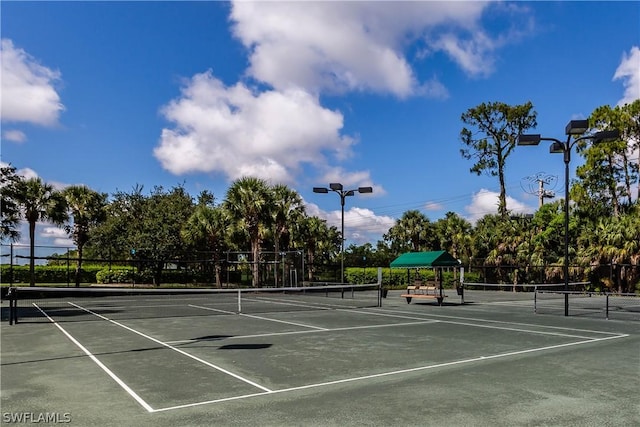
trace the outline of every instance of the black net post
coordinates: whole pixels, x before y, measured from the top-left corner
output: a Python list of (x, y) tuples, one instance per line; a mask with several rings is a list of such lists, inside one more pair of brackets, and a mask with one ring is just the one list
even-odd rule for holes
[(7, 296), (9, 300), (9, 325), (14, 325), (12, 324), (17, 323), (17, 300), (15, 294), (15, 290), (14, 288), (10, 288), (9, 287)]

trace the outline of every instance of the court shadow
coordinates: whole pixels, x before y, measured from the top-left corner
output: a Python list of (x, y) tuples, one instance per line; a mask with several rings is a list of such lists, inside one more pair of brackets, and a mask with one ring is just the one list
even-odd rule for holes
[(231, 344), (229, 345), (225, 345), (218, 348), (221, 350), (254, 350), (268, 348), (272, 346), (272, 344)]
[(231, 335), (207, 335), (209, 336), (204, 336), (193, 338), (191, 339), (194, 341), (210, 341), (221, 340), (234, 337)]

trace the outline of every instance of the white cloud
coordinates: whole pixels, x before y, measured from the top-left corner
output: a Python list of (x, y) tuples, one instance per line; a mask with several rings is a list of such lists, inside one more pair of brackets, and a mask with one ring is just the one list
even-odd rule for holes
[[(209, 71), (194, 76), (184, 84), (181, 96), (162, 107), (162, 114), (173, 126), (164, 129), (154, 153), (164, 168), (175, 174), (195, 172), (218, 173), (232, 180), (249, 175), (289, 184), (309, 165), (316, 170), (321, 180), (357, 186), (372, 185), (376, 195), (385, 194), (384, 187), (373, 185), (369, 171), (346, 172), (340, 167), (331, 167), (351, 155), (355, 138), (342, 134), (343, 114), (320, 106), (320, 94), (362, 91), (389, 94), (402, 98), (412, 96), (447, 97), (448, 93), (436, 70), (430, 70), (429, 55), (420, 56), (420, 52), (444, 51), (469, 74), (487, 74), (492, 68), (494, 51), (510, 39), (505, 36), (493, 37), (482, 30), (480, 22), (488, 6), (512, 16), (523, 11), (519, 7), (501, 8), (489, 2), (258, 2), (234, 1), (230, 17), (233, 34), (247, 47), (249, 64), (246, 73), (247, 81), (257, 83), (260, 89), (251, 88), (245, 81), (227, 87)], [(419, 76), (430, 76), (419, 81), (417, 71), (405, 56), (414, 51), (414, 60), (422, 61)]]
[[(484, 189), (482, 189), (473, 195), (471, 203), (464, 208), (467, 213), (467, 218), (470, 222), (475, 223), (479, 219), (488, 214), (498, 214), (499, 193)], [(507, 209), (514, 214), (527, 213), (532, 213), (533, 209), (530, 207), (507, 195)]]
[(61, 228), (50, 226), (46, 226), (40, 234), (41, 237), (51, 242), (56, 246), (62, 246), (75, 247), (73, 240), (71, 240), (65, 230)]
[(444, 209), (444, 207), (441, 203), (435, 202), (428, 202), (424, 205), (424, 209), (428, 211), (439, 211)]
[(386, 191), (382, 185), (378, 184), (374, 184), (369, 171), (356, 171), (350, 172), (341, 167), (328, 167), (324, 169), (322, 177), (318, 179), (318, 186), (326, 186), (330, 183), (341, 183), (344, 187), (347, 190), (365, 186), (372, 186), (373, 192), (365, 195), (365, 197), (369, 197), (373, 196), (378, 197), (386, 194)]
[(280, 92), (272, 91), (256, 93), (240, 82), (228, 88), (209, 71), (195, 76), (184, 85), (181, 97), (172, 101), (162, 109), (163, 116), (176, 125), (173, 129), (163, 129), (159, 144), (153, 152), (166, 169), (175, 174), (194, 172), (217, 172), (225, 175), (232, 180), (248, 175), (260, 177), (273, 182), (291, 183), (303, 163), (321, 165), (326, 162), (325, 155), (332, 154), (340, 159), (350, 156), (353, 138), (339, 134), (343, 124), (343, 117), (339, 112), (328, 110), (319, 105), (317, 98), (304, 91), (293, 89)]
[(479, 30), (471, 39), (462, 39), (456, 34), (451, 33), (439, 35), (432, 43), (432, 47), (438, 50), (442, 50), (464, 70), (472, 76), (485, 76), (491, 74), (494, 69), (494, 61), (490, 54), (495, 48), (493, 41)]
[(17, 169), (16, 172), (17, 175), (21, 176), (26, 179), (38, 178), (38, 174), (32, 169), (28, 168), (24, 168), (20, 169)]
[(65, 110), (54, 87), (55, 83), (60, 79), (60, 73), (44, 66), (39, 64), (36, 60), (22, 49), (16, 48), (10, 39), (2, 39), (0, 52), (1, 74), (1, 118), (3, 122), (25, 122), (38, 125), (49, 126), (57, 124), (60, 112)]
[(4, 130), (2, 133), (2, 139), (8, 141), (17, 143), (21, 143), (26, 142), (27, 138), (25, 133), (19, 130), (13, 129), (9, 130)]
[[(383, 234), (387, 232), (395, 223), (395, 219), (391, 217), (376, 215), (372, 210), (356, 207), (346, 208), (344, 213), (344, 217), (346, 245), (351, 243), (362, 244), (368, 242), (380, 240)], [(305, 208), (309, 216), (316, 216), (327, 221), (328, 226), (334, 226), (340, 231), (342, 222), (342, 213), (340, 209), (331, 211), (325, 211), (319, 208), (316, 204), (305, 201)]]
[[(410, 44), (417, 41), (430, 43), (424, 34), (444, 24), (459, 31), (449, 31), (445, 39), (438, 39), (424, 50), (444, 50), (469, 73), (476, 73), (478, 68), (487, 69), (486, 63), (495, 44), (487, 35), (477, 31), (477, 23), (489, 2), (252, 2), (238, 1), (233, 3), (231, 18), (234, 23), (233, 32), (250, 51), (249, 75), (280, 90), (292, 87), (301, 87), (314, 92), (365, 90), (392, 94), (402, 97), (418, 94), (440, 97), (446, 96), (446, 88), (436, 79), (421, 83), (417, 79), (414, 71), (405, 58), (404, 49)], [(471, 43), (459, 40), (460, 31), (472, 30), (482, 36)], [(473, 63), (466, 60), (469, 55)]]
[(621, 106), (625, 104), (629, 104), (640, 98), (640, 48), (637, 46), (633, 46), (627, 56), (627, 53), (623, 53), (622, 59), (614, 75), (613, 80), (623, 80), (623, 84), (625, 88), (625, 92), (623, 97), (617, 104)]

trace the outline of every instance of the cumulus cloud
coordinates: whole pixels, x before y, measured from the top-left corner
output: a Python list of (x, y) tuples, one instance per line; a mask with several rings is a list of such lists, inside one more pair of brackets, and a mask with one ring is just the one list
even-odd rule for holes
[[(227, 87), (209, 71), (194, 76), (185, 83), (181, 95), (162, 108), (162, 115), (174, 125), (163, 130), (154, 154), (164, 168), (177, 175), (193, 172), (219, 173), (231, 180), (248, 175), (266, 178), (272, 182), (293, 183), (304, 164), (312, 164), (327, 179), (333, 174), (328, 165), (338, 163), (351, 155), (354, 138), (343, 134), (343, 115), (320, 105), (320, 94), (359, 91), (391, 94), (401, 98), (412, 96), (447, 97), (447, 88), (428, 67), (428, 55), (418, 55), (414, 58), (426, 63), (419, 75), (433, 76), (420, 81), (417, 72), (407, 58), (407, 52), (427, 52), (444, 51), (468, 73), (473, 74), (491, 69), (493, 51), (505, 42), (480, 30), (480, 20), (492, 2), (403, 2), (400, 6), (391, 2), (254, 2), (236, 1), (232, 3), (230, 19), (234, 36), (248, 49), (247, 81), (258, 82), (258, 90), (243, 82)], [(349, 179), (363, 186), (371, 179), (365, 170), (340, 175), (340, 180)], [(376, 187), (376, 194), (383, 194), (384, 189)], [(434, 34), (446, 34), (435, 39)]]
[(337, 182), (342, 183), (346, 190), (363, 186), (371, 186), (373, 189), (373, 193), (369, 193), (366, 197), (386, 195), (386, 191), (382, 185), (378, 184), (374, 184), (369, 171), (348, 171), (341, 167), (331, 166), (324, 168), (321, 179), (319, 177), (317, 186), (325, 186), (329, 183)]
[(51, 242), (56, 246), (63, 246), (76, 247), (72, 239), (70, 239), (68, 235), (64, 229), (57, 227), (49, 226), (45, 226), (40, 234), (41, 237)]
[(23, 122), (45, 126), (57, 125), (59, 114), (63, 111), (64, 107), (54, 86), (60, 79), (60, 73), (42, 65), (34, 58), (22, 49), (15, 47), (12, 41), (8, 39), (2, 39), (0, 52), (1, 74), (1, 118), (3, 122)]
[[(470, 222), (475, 223), (479, 219), (488, 214), (498, 214), (499, 197), (499, 193), (484, 189), (482, 189), (473, 195), (471, 203), (464, 208), (467, 213), (467, 218)], [(516, 214), (525, 213), (532, 213), (533, 210), (528, 206), (511, 197), (507, 196), (507, 209), (511, 212)]]
[(640, 48), (637, 46), (633, 46), (628, 53), (624, 53), (621, 61), (614, 75), (613, 80), (623, 80), (623, 84), (625, 88), (624, 96), (618, 103), (620, 106), (631, 103), (640, 98)]
[[(498, 44), (486, 34), (478, 31), (478, 23), (489, 2), (404, 2), (400, 5), (390, 2), (233, 2), (231, 17), (234, 33), (250, 51), (249, 75), (280, 90), (292, 87), (301, 87), (314, 92), (327, 91), (335, 92), (361, 90), (390, 93), (402, 98), (416, 94), (437, 97), (447, 96), (446, 89), (436, 78), (420, 83), (405, 56), (405, 49), (412, 43), (426, 43), (422, 50), (429, 51), (443, 50), (467, 72), (474, 74), (491, 68), (491, 54)], [(424, 36), (444, 24), (454, 28), (443, 37), (435, 39)], [(480, 34), (469, 41), (470, 33)]]
[[(389, 216), (377, 215), (372, 210), (356, 207), (352, 207), (345, 210), (344, 215), (346, 245), (352, 243), (361, 244), (379, 239), (385, 233), (395, 224), (395, 219)], [(316, 204), (305, 201), (305, 207), (308, 215), (315, 216), (326, 220), (329, 226), (333, 226), (340, 230), (341, 228), (342, 214), (340, 210), (325, 211), (319, 208)]]
[(26, 142), (27, 138), (25, 133), (19, 130), (15, 129), (11, 130), (4, 130), (2, 133), (2, 138), (3, 140), (17, 143), (21, 143)]
[(227, 87), (209, 71), (186, 81), (180, 97), (172, 101), (162, 109), (162, 115), (176, 126), (162, 131), (160, 143), (153, 152), (165, 169), (175, 174), (194, 172), (221, 172), (231, 180), (250, 175), (263, 178), (275, 183), (291, 183), (303, 163), (324, 164), (328, 153), (341, 160), (349, 156), (355, 139), (340, 134), (343, 124), (343, 116), (338, 112), (323, 108), (316, 97), (300, 89), (255, 92), (242, 83)]

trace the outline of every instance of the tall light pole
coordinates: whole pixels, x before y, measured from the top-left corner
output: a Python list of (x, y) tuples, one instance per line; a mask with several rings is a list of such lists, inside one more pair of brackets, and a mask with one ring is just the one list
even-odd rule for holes
[(313, 187), (313, 192), (325, 194), (331, 191), (336, 193), (340, 196), (341, 204), (341, 283), (344, 283), (344, 243), (345, 239), (344, 234), (344, 209), (346, 197), (354, 196), (356, 191), (359, 193), (372, 193), (372, 187), (358, 187), (357, 189), (345, 190), (344, 191), (342, 183), (330, 183), (329, 188), (323, 187)]
[[(565, 132), (567, 138), (565, 142), (559, 140), (554, 138), (543, 137), (539, 134), (522, 134), (518, 136), (517, 144), (525, 146), (537, 145), (542, 141), (552, 141), (550, 148), (550, 153), (561, 153), (564, 155), (565, 171), (565, 193), (564, 216), (564, 286), (565, 293), (564, 298), (564, 315), (569, 316), (568, 304), (569, 260), (569, 169), (571, 154), (571, 150), (576, 143), (582, 140), (592, 140), (594, 144), (606, 141), (611, 141), (619, 138), (619, 133), (617, 130), (607, 131), (602, 131), (579, 137), (575, 135), (581, 135), (589, 130), (589, 125), (588, 120), (572, 120), (566, 125)], [(573, 142), (570, 141), (573, 135)]]

